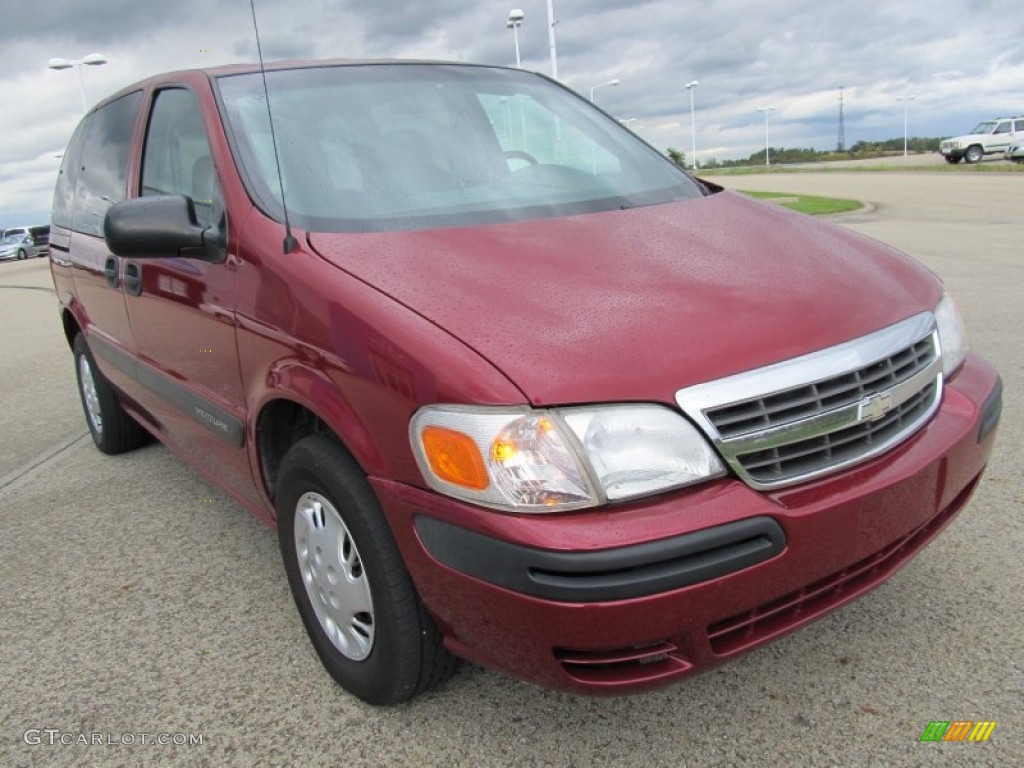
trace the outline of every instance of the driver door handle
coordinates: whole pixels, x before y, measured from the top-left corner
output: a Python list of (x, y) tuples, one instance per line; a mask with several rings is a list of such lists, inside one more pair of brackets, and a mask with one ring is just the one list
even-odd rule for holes
[(142, 267), (139, 263), (132, 261), (126, 262), (124, 273), (124, 281), (125, 291), (129, 294), (135, 296), (141, 295), (142, 291)]

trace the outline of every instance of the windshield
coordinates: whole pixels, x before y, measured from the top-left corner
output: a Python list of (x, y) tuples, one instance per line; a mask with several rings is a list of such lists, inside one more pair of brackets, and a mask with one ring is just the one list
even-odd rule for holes
[(253, 199), (269, 214), (281, 219), (281, 181), (292, 223), (312, 231), (374, 231), (457, 226), (628, 208), (699, 197), (704, 193), (699, 185), (628, 130), (568, 91), (537, 75), (508, 69), (452, 65), (389, 64), (335, 66), (267, 72), (281, 172), (279, 183), (260, 74), (223, 76), (216, 81), (234, 149)]
[(970, 132), (973, 134), (987, 134), (991, 133), (995, 125), (995, 121), (987, 121), (981, 123), (977, 126)]
[(19, 243), (22, 239), (22, 235), (10, 235), (0, 239), (0, 245), (13, 245)]

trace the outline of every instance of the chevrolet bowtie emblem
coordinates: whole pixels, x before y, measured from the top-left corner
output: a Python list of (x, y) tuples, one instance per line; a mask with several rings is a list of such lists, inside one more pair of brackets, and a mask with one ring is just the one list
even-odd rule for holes
[(889, 393), (882, 393), (872, 395), (861, 400), (858, 406), (858, 422), (871, 421), (875, 421), (886, 415), (892, 407), (892, 395)]

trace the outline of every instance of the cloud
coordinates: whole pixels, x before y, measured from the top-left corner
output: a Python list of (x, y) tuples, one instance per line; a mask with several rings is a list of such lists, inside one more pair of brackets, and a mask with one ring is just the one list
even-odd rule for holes
[[(949, 135), (962, 132), (985, 117), (1024, 112), (1024, 16), (1011, 0), (953, 0), (938, 7), (931, 1), (808, 3), (804, 0), (555, 0), (560, 75), (565, 83), (586, 95), (591, 86), (618, 77), (622, 85), (597, 91), (599, 105), (615, 117), (637, 119), (632, 128), (657, 147), (691, 147), (688, 80), (700, 80), (695, 96), (698, 152), (703, 157), (743, 157), (764, 145), (764, 123), (757, 105), (777, 106), (770, 119), (772, 145), (827, 147), (836, 145), (839, 86), (844, 88), (847, 143), (901, 135), (903, 112), (897, 96), (915, 94), (908, 116), (912, 135)], [(62, 149), (82, 112), (76, 73), (45, 69), (51, 56), (78, 57), (96, 51), (106, 54), (110, 64), (82, 72), (91, 102), (156, 72), (257, 59), (249, 4), (243, 0), (179, 0), (174, 3), (143, 3), (136, 0), (49, 0), (45, 4), (17, 3), (6, 9), (0, 35), (6, 50), (0, 76), (6, 103), (21, 106), (0, 112), (0, 224), (47, 219), (55, 171), (46, 161)], [(546, 0), (435, 0), (429, 4), (394, 0), (255, 0), (264, 55), (268, 60), (335, 57), (425, 57), (510, 65), (514, 60), (512, 33), (504, 27), (508, 11), (516, 5), (526, 13), (520, 36), (524, 67), (549, 72)]]

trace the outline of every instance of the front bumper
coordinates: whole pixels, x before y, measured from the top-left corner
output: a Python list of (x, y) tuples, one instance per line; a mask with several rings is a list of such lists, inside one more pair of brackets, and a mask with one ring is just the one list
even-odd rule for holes
[(988, 364), (972, 354), (961, 371), (947, 383), (942, 405), (926, 427), (892, 451), (856, 468), (807, 484), (763, 494), (729, 478), (643, 502), (573, 514), (526, 516), (499, 514), (388, 480), (374, 479), (373, 484), (420, 595), (444, 633), (447, 647), (460, 656), (546, 686), (581, 693), (628, 693), (660, 685), (727, 660), (820, 617), (882, 583), (926, 545), (963, 508), (977, 484), (992, 447), (1001, 400), (998, 375)]

